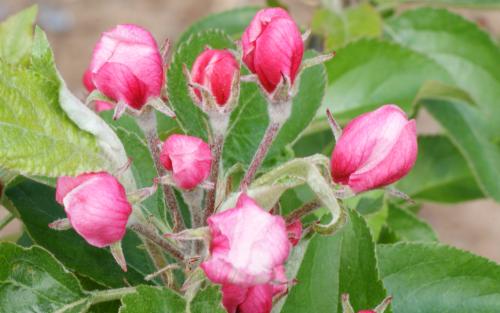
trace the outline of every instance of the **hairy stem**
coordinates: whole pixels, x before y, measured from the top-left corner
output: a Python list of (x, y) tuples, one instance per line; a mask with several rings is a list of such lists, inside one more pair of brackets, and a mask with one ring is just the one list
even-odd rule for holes
[(15, 217), (14, 215), (9, 213), (9, 214), (0, 221), (0, 230), (1, 230), (6, 226), (12, 221), (16, 218)]
[(290, 223), (307, 215), (311, 213), (315, 210), (322, 206), (321, 205), (320, 201), (317, 199), (310, 202), (306, 203), (302, 206), (289, 214), (285, 219), (287, 223)]
[[(139, 125), (143, 131), (147, 141), (148, 146), (154, 161), (155, 166), (159, 176), (163, 176), (166, 172), (160, 161), (160, 154), (161, 150), (158, 146), (160, 143), (157, 133), (157, 125), (155, 111), (147, 107), (144, 112), (136, 118)], [(173, 227), (174, 233), (185, 228), (174, 191), (172, 187), (168, 185), (163, 185), (163, 190), (165, 202), (167, 206), (171, 211), (173, 222)]]
[(163, 249), (176, 259), (182, 262), (184, 261), (184, 256), (175, 246), (165, 239), (160, 236), (154, 229), (145, 225), (136, 223), (138, 224), (133, 224), (129, 227), (134, 231), (148, 239), (155, 244)]
[[(149, 240), (145, 240), (144, 242), (146, 246), (148, 254), (153, 261), (154, 265), (156, 269), (161, 269), (167, 267), (168, 265), (167, 261), (160, 248)], [(169, 272), (161, 272), (159, 275), (162, 281), (166, 286), (171, 287), (173, 283), (173, 279)]]
[(240, 184), (240, 190), (245, 191), (248, 187), (252, 181), (257, 171), (260, 167), (268, 151), (278, 132), (281, 127), (282, 123), (278, 122), (271, 122), (267, 128), (263, 138), (259, 146), (245, 175)]
[(93, 292), (91, 298), (92, 304), (96, 304), (121, 299), (123, 296), (137, 292), (135, 287), (126, 287), (124, 288), (112, 289), (97, 291), (98, 292)]
[(222, 152), (223, 147), (224, 143), (224, 134), (219, 134), (215, 136), (213, 144), (211, 145), (213, 161), (211, 165), (211, 169), (210, 182), (213, 183), (213, 188), (208, 191), (206, 196), (204, 221), (215, 212), (215, 205), (216, 195), (219, 177), (219, 172), (221, 164)]

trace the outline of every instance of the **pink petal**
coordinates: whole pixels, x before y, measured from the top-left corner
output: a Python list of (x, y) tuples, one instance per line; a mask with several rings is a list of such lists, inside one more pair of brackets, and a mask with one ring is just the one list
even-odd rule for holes
[(104, 247), (109, 245), (122, 239), (125, 234), (127, 221), (132, 211), (132, 208), (126, 197), (125, 191), (122, 185), (112, 176), (106, 173), (92, 176), (87, 179), (67, 193), (63, 200), (65, 210), (73, 228), (79, 234), (90, 244), (97, 247)]

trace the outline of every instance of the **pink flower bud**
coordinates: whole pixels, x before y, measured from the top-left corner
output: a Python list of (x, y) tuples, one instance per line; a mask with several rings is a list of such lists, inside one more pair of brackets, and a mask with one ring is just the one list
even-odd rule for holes
[(360, 192), (388, 185), (400, 179), (410, 171), (416, 161), (417, 153), (417, 144), (416, 125), (414, 120), (408, 121), (405, 113), (398, 107), (394, 105), (385, 105), (372, 112), (366, 113), (352, 120), (345, 128), (333, 151), (331, 162), (331, 172), (334, 181), (348, 186), (356, 192)]
[(260, 10), (254, 17), (242, 36), (243, 56), (243, 61), (251, 71), (258, 76), (260, 81), (263, 86), (269, 93), (273, 92), (284, 76), (293, 84), (296, 77), (302, 60), (304, 48), (301, 34), (296, 24), (286, 11), (280, 8), (270, 8)]
[(199, 138), (185, 135), (173, 134), (163, 144), (160, 156), (160, 161), (167, 170), (172, 171), (173, 181), (181, 188), (189, 190), (194, 188), (207, 179), (210, 174), (212, 155), (209, 145)]
[(302, 225), (301, 221), (298, 219), (293, 222), (287, 225), (288, 238), (292, 246), (296, 246), (299, 242), (301, 238), (302, 234)]
[[(92, 80), (92, 74), (90, 70), (86, 70), (83, 76), (82, 80), (84, 85), (87, 90), (87, 91), (91, 92), (96, 89), (96, 88)], [(113, 109), (114, 105), (110, 103), (103, 101), (95, 101), (94, 107), (96, 112), (100, 113), (99, 112)]]
[(127, 199), (125, 190), (115, 177), (108, 173), (104, 172), (93, 173), (83, 174), (76, 177), (71, 177), (65, 176), (58, 178), (56, 189), (56, 201), (64, 206), (65, 211), (70, 222), (75, 231), (79, 234), (90, 244), (97, 247), (103, 247), (108, 246), (122, 239), (126, 231), (126, 224), (133, 209)]
[[(93, 54), (89, 70), (91, 74), (88, 80), (103, 94), (117, 102), (122, 102), (133, 108), (138, 110), (142, 108), (150, 98), (160, 97), (164, 81), (164, 72), (162, 58), (155, 40), (148, 31), (136, 25), (126, 24), (117, 26), (111, 30), (104, 33), (96, 45)], [(91, 86), (90, 82), (86, 83), (87, 88)]]
[(357, 312), (359, 313), (377, 313), (375, 311), (371, 310), (363, 310), (361, 311)]
[[(228, 313), (267, 313), (271, 312), (273, 301), (273, 297), (281, 293), (285, 292), (287, 288), (286, 284), (277, 282), (276, 284), (270, 284), (272, 283), (258, 285), (250, 287), (243, 287), (232, 284), (223, 285), (222, 290), (222, 302)], [(280, 266), (276, 271), (280, 277), (279, 278), (284, 282), (286, 282), (286, 277), (284, 271), (284, 267)]]
[(279, 270), (289, 255), (291, 244), (289, 243), (285, 223), (282, 217), (272, 215), (258, 206), (255, 201), (243, 193), (237, 201), (236, 207), (211, 216), (208, 220), (208, 224), (211, 236), (210, 255), (201, 265), (207, 276), (212, 282), (222, 284), (233, 284), (243, 287), (253, 286), (259, 284), (266, 284), (279, 278)]
[[(217, 50), (207, 49), (198, 56), (194, 63), (191, 71), (191, 75), (193, 82), (197, 83), (210, 90), (216, 101), (219, 106), (224, 106), (228, 101), (231, 95), (232, 82), (235, 75), (239, 75), (239, 65), (232, 53), (226, 50)], [(195, 89), (196, 96), (201, 100), (201, 94), (199, 90)]]

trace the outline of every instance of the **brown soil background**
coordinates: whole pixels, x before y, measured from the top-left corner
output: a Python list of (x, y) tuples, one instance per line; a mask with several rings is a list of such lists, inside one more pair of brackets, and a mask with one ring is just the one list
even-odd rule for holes
[[(39, 23), (47, 32), (55, 53), (57, 65), (73, 91), (77, 94), (83, 94), (83, 88), (81, 84), (81, 76), (89, 62), (93, 46), (101, 33), (119, 23), (136, 23), (149, 29), (160, 42), (165, 38), (176, 39), (185, 28), (198, 19), (208, 14), (250, 4), (262, 4), (262, 1), (248, 0), (184, 0), (180, 1), (166, 0), (49, 0), (42, 1), (16, 0), (0, 0), (0, 20), (9, 15), (33, 3), (38, 3), (40, 10)], [(422, 218), (428, 221), (435, 229), (441, 241), (500, 262), (500, 205), (490, 200), (478, 200), (454, 205), (426, 204), (420, 214)], [(461, 10), (454, 10), (477, 22), (496, 38), (500, 38), (500, 11)], [(319, 4), (319, 0), (282, 1), (290, 6), (292, 13), (302, 25), (307, 26), (313, 9)], [(423, 113), (419, 118), (418, 128), (421, 133), (439, 132), (439, 126)], [(0, 232), (0, 240), (8, 238), (13, 239), (20, 233), (20, 223), (14, 222)], [(5, 215), (5, 209), (0, 208), (0, 218)]]

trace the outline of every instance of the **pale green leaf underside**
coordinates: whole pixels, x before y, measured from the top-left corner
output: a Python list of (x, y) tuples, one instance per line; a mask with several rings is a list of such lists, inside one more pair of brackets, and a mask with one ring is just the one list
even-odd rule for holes
[(37, 6), (33, 6), (9, 17), (0, 24), (0, 61), (1, 61), (11, 64), (16, 64), (28, 60), (30, 50), (32, 45), (33, 27), (37, 13)]

